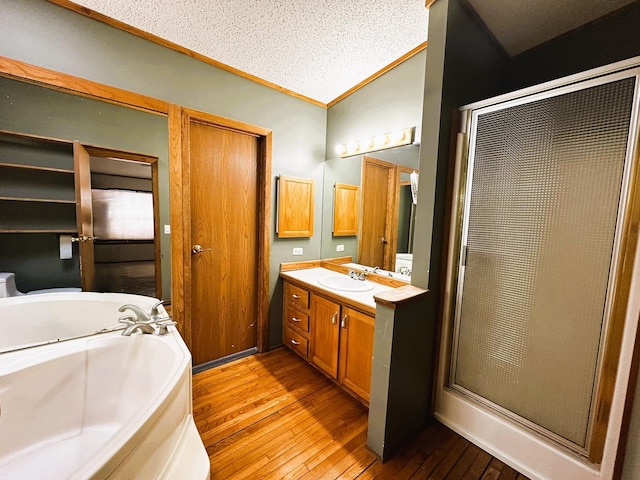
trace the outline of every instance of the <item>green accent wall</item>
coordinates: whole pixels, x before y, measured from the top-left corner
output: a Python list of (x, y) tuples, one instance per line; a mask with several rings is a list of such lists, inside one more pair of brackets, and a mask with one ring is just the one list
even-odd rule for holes
[[(272, 129), (272, 195), (270, 283), (270, 321), (269, 344), (275, 346), (281, 343), (281, 326), (282, 294), (278, 275), (280, 263), (294, 261), (320, 258), (322, 206), (322, 188), (316, 188), (314, 237), (299, 239), (278, 239), (275, 234), (275, 177), (281, 174), (310, 178), (322, 186), (325, 155), (327, 109), (285, 94), (89, 18), (42, 0), (0, 0), (0, 55), (218, 115)], [(88, 119), (77, 118), (65, 123), (52, 122), (45, 128), (57, 131), (60, 138), (73, 138), (74, 130), (96, 128), (91, 134), (107, 136), (98, 125), (79, 126)], [(30, 131), (43, 134), (42, 123), (47, 123), (43, 115), (34, 115), (31, 119), (34, 123)], [(161, 205), (165, 206), (161, 215), (168, 215), (168, 190), (165, 184), (160, 187)], [(292, 247), (304, 247), (303, 256), (292, 256)], [(163, 236), (163, 253), (169, 255), (169, 242)], [(167, 158), (167, 148), (162, 155)]]

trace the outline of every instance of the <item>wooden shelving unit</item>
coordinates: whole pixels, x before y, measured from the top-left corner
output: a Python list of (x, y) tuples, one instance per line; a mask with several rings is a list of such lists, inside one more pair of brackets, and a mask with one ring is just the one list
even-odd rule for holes
[(75, 183), (73, 165), (73, 146), (71, 142), (4, 131), (0, 131), (0, 233), (77, 233), (77, 226), (75, 208)]

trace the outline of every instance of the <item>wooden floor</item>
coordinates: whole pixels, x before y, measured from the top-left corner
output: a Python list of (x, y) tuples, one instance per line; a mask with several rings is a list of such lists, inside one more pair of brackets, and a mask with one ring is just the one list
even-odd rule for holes
[(367, 410), (318, 372), (284, 347), (268, 353), (249, 357), (193, 375), (194, 418), (211, 461), (211, 479), (403, 479), (528, 480), (512, 469), (440, 424), (435, 422), (425, 427), (420, 435), (390, 460), (381, 464), (366, 447)]

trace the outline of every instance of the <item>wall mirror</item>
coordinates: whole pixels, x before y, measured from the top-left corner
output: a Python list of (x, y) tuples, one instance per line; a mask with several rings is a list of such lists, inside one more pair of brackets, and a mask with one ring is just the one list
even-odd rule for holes
[[(401, 275), (395, 277), (409, 281), (412, 267), (413, 233), (415, 218), (415, 207), (411, 190), (411, 173), (419, 174), (419, 145), (414, 144), (351, 157), (331, 159), (325, 162), (324, 172), (322, 235), (322, 258), (326, 259), (350, 256), (353, 263), (370, 268), (378, 267)], [(334, 197), (334, 187), (336, 183), (355, 185), (360, 186), (360, 209), (361, 213), (358, 230), (355, 235), (349, 236), (334, 235), (333, 227)], [(387, 196), (381, 196), (383, 178), (389, 179), (388, 189), (383, 192)], [(369, 165), (373, 174), (364, 175)], [(387, 207), (394, 205), (392, 210)]]
[[(91, 255), (95, 284), (90, 290), (144, 294), (170, 300), (169, 240), (160, 235), (159, 225), (168, 223), (168, 177), (167, 166), (168, 130), (166, 117), (75, 95), (0, 76), (0, 131), (23, 133), (27, 141), (7, 133), (0, 140), (0, 162), (13, 180), (4, 174), (0, 195), (3, 213), (0, 217), (0, 271), (15, 273), (16, 288), (22, 292), (53, 288), (86, 286), (80, 270), (85, 271), (80, 252), (86, 250), (79, 240), (82, 236), (77, 223), (74, 183), (78, 183), (78, 164), (74, 165), (76, 147), (84, 149), (87, 172), (82, 198), (89, 198), (93, 210)], [(39, 139), (44, 137), (62, 140), (52, 147)], [(29, 195), (13, 191), (21, 185), (30, 191)], [(148, 208), (134, 210), (126, 206), (131, 202)], [(117, 214), (123, 205), (127, 215)], [(143, 223), (146, 227), (143, 232), (138, 230)]]

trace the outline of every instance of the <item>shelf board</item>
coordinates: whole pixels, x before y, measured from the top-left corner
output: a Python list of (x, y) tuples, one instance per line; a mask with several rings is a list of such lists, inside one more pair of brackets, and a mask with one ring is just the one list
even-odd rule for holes
[(32, 170), (50, 172), (57, 173), (74, 174), (74, 171), (70, 169), (65, 169), (49, 167), (45, 167), (28, 165), (15, 164), (3, 162), (0, 162), (0, 167), (15, 168), (17, 169)]
[(69, 234), (73, 234), (77, 233), (77, 229), (0, 229), (0, 234), (13, 233), (52, 233)]
[(14, 197), (0, 196), (0, 200), (8, 201), (27, 202), (49, 203), (64, 204), (74, 204), (77, 202), (74, 200), (66, 200), (52, 199), (34, 198)]

